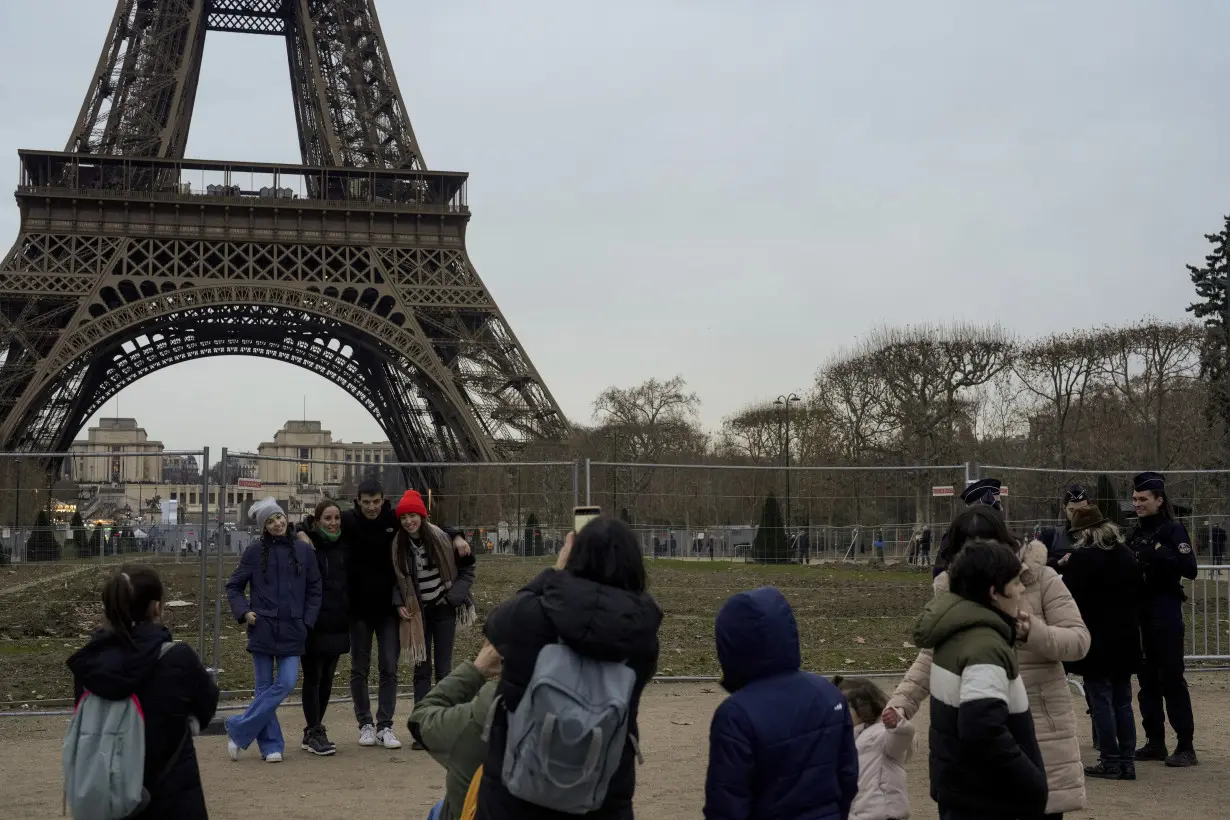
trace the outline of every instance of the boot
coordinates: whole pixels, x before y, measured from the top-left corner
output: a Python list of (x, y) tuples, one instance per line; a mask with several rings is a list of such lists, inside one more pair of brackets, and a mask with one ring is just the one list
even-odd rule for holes
[(1135, 767), (1133, 762), (1125, 762), (1120, 764), (1120, 779), (1123, 780), (1136, 781), (1136, 774)]
[(1165, 761), (1168, 757), (1168, 751), (1163, 742), (1156, 742), (1152, 740), (1148, 740), (1144, 746), (1135, 752), (1135, 761)]
[(1084, 771), (1086, 776), (1092, 778), (1115, 780), (1122, 779), (1122, 769), (1118, 764), (1101, 761), (1094, 766), (1085, 767)]
[(1197, 766), (1198, 760), (1194, 749), (1189, 746), (1188, 747), (1176, 749), (1175, 753), (1165, 759), (1165, 766), (1173, 768), (1183, 768)]

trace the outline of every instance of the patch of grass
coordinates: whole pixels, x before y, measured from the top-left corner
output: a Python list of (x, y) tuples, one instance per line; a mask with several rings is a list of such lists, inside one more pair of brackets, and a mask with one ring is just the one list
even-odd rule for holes
[[(805, 667), (820, 671), (902, 669), (916, 652), (907, 646), (916, 616), (930, 596), (930, 574), (913, 570), (849, 565), (798, 566), (656, 559), (650, 561), (650, 591), (664, 611), (659, 675), (720, 675), (714, 644), (713, 625), (719, 607), (735, 592), (767, 585), (778, 586), (792, 603), (799, 625)], [(100, 589), (112, 568), (100, 567), (95, 571), (21, 590), (0, 600), (5, 616), (0, 627), (0, 701), (23, 703), (34, 699), (71, 697), (71, 679), (63, 663), (101, 621)], [(548, 566), (553, 559), (519, 559), (502, 556), (482, 556), (474, 592), (481, 624), (458, 632), (454, 660), (474, 657), (482, 643), (481, 619)], [(169, 600), (187, 601), (191, 606), (168, 609), (167, 619), (177, 638), (196, 647), (198, 635), (199, 564), (159, 564)], [(221, 686), (233, 690), (251, 689), (253, 682), (244, 629), (236, 623), (223, 599), (220, 648)], [(214, 578), (211, 560), (206, 601), (206, 662), (212, 663)], [(338, 670), (338, 684), (349, 679), (349, 658), (343, 655)], [(238, 559), (230, 555), (224, 559), (223, 580), (230, 575)], [(404, 680), (409, 683), (410, 669), (403, 666)]]

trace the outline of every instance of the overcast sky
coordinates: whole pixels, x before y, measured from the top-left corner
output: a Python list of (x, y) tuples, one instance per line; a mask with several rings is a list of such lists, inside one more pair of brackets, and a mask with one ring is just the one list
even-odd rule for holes
[[(1228, 4), (1219, 0), (1039, 0), (1033, 1), (629, 0), (618, 3), (382, 0), (378, 7), (398, 79), (429, 167), (471, 173), (469, 249), (475, 265), (567, 415), (586, 422), (601, 388), (682, 374), (704, 401), (703, 420), (711, 426), (749, 402), (808, 388), (825, 359), (880, 324), (997, 320), (1021, 336), (1150, 315), (1177, 320), (1192, 297), (1183, 263), (1200, 261), (1230, 202)], [(304, 409), (344, 440), (384, 438), (360, 405), (325, 380), (291, 366), (250, 358), (217, 358), (174, 366), (124, 390), (118, 408), (171, 447), (252, 448)], [(17, 147), (63, 149), (115, 10), (112, 0), (1, 1), (0, 106), (0, 190), (15, 187)], [(285, 50), (278, 38), (209, 34), (187, 154), (212, 159), (298, 162)], [(18, 230), (16, 207), (0, 206), (0, 242), (7, 246)]]

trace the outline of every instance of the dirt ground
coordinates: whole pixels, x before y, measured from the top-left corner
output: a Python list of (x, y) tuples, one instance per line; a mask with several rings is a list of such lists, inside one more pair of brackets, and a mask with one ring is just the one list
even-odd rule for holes
[[(265, 764), (253, 750), (236, 764), (229, 761), (222, 736), (198, 738), (197, 745), (211, 816), (217, 819), (260, 817), (265, 820), (308, 817), (321, 820), (362, 817), (368, 820), (423, 818), (443, 791), (442, 770), (425, 753), (358, 748), (348, 704), (335, 704), (330, 708), (334, 739), (341, 742), (339, 753), (333, 758), (316, 759), (292, 746), (283, 765)], [(1090, 782), (1088, 809), (1076, 816), (1093, 820), (1149, 820), (1176, 813), (1189, 818), (1227, 817), (1225, 784), (1230, 762), (1230, 674), (1191, 675), (1192, 694), (1199, 727), (1197, 744), (1202, 766), (1187, 770), (1169, 770), (1158, 764), (1141, 764), (1137, 783)], [(638, 773), (637, 816), (643, 820), (684, 820), (701, 817), (709, 720), (723, 694), (714, 686), (659, 683), (646, 691), (641, 710), (642, 746), (647, 760)], [(60, 743), (67, 720), (60, 718), (0, 718), (0, 816), (14, 820), (60, 816)], [(933, 818), (937, 815), (927, 793), (926, 730), (926, 710), (916, 718), (922, 741), (910, 767), (912, 818)], [(286, 708), (281, 715), (287, 737), (296, 733), (302, 722), (297, 708)], [(1088, 721), (1080, 720), (1086, 761), (1095, 759), (1088, 739)], [(403, 716), (411, 704), (404, 701), (398, 713)]]

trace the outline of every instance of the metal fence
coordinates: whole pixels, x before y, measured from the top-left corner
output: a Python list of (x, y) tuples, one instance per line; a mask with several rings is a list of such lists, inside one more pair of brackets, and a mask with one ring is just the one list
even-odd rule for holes
[[(1131, 471), (1082, 471), (967, 464), (875, 468), (709, 464), (653, 464), (580, 460), (465, 464), (326, 460), (222, 451), (216, 463), (204, 447), (196, 451), (146, 452), (0, 453), (0, 565), (0, 601), (25, 585), (90, 575), (90, 568), (134, 559), (159, 564), (197, 564), (197, 585), (175, 614), (179, 626), (195, 625), (198, 651), (209, 667), (217, 668), (224, 615), (224, 576), (257, 530), (246, 514), (252, 502), (268, 495), (278, 499), (296, 523), (313, 512), (318, 502), (329, 497), (349, 506), (362, 479), (376, 477), (391, 500), (408, 486), (424, 487), (434, 520), (466, 530), (477, 551), (523, 557), (555, 554), (572, 525), (572, 508), (582, 503), (595, 504), (629, 522), (648, 557), (698, 561), (742, 561), (760, 558), (752, 548), (772, 497), (786, 538), (786, 560), (801, 564), (844, 562), (928, 563), (960, 502), (960, 489), (977, 476), (996, 476), (1005, 483), (1004, 508), (1011, 527), (1022, 535), (1061, 524), (1062, 491), (1074, 480), (1109, 494), (1128, 516)], [(1220, 568), (1230, 512), (1230, 471), (1169, 471), (1168, 493), (1192, 535), (1202, 570), (1188, 588), (1189, 660), (1214, 662), (1230, 661), (1230, 567)], [(923, 532), (931, 535), (930, 555), (921, 549)], [(200, 459), (195, 473), (181, 468), (189, 459)]]

